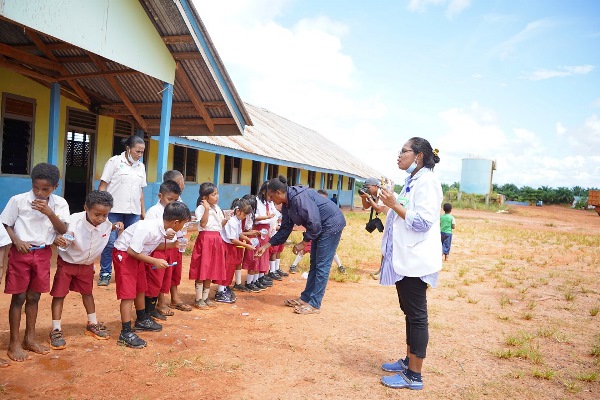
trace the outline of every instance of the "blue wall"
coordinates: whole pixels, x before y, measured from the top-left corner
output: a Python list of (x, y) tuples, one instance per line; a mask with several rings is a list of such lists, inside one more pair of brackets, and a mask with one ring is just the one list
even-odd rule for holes
[[(27, 176), (2, 176), (0, 179), (0, 212), (4, 209), (9, 200), (12, 196), (30, 191), (32, 187), (31, 177)], [(54, 192), (54, 194), (61, 196), (63, 195), (63, 181), (61, 178), (58, 188)]]

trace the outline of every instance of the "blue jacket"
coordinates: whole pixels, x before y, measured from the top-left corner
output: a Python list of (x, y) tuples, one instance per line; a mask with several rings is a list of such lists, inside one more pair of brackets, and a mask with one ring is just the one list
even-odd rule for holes
[(314, 190), (305, 186), (290, 186), (287, 190), (287, 196), (288, 202), (282, 204), (282, 221), (279, 231), (268, 242), (273, 246), (284, 243), (292, 232), (294, 225), (299, 225), (304, 226), (306, 230), (303, 235), (306, 242), (315, 239), (323, 234), (340, 232), (345, 227), (346, 223), (344, 216), (339, 207), (327, 198), (321, 195)]

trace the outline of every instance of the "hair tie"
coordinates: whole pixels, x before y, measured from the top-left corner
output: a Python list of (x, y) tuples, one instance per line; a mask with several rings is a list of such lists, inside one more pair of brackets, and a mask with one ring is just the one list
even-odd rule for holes
[(433, 155), (437, 157), (439, 153), (439, 151), (436, 147), (436, 149), (433, 149)]

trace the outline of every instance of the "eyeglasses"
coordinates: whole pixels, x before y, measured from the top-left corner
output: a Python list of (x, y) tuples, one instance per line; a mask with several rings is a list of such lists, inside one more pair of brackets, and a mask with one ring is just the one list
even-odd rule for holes
[(411, 149), (402, 149), (400, 152), (399, 150), (398, 157), (400, 157), (404, 154), (410, 152), (415, 152)]

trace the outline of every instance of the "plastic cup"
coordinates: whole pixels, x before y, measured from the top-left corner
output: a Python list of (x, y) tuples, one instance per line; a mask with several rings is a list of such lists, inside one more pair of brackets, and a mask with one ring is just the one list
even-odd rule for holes
[(63, 247), (59, 246), (58, 249), (58, 250), (62, 251), (66, 251), (70, 246), (75, 239), (72, 235), (68, 234), (62, 234), (63, 238), (67, 241), (67, 244), (64, 246)]
[(268, 235), (268, 230), (265, 228), (264, 228), (260, 230), (261, 239), (265, 240), (267, 233)]
[(251, 245), (256, 248), (260, 245), (260, 243), (258, 239), (256, 238), (251, 238), (250, 241)]
[(178, 241), (178, 250), (180, 253), (184, 253), (186, 251), (188, 242), (188, 239), (184, 238), (179, 238)]

